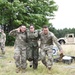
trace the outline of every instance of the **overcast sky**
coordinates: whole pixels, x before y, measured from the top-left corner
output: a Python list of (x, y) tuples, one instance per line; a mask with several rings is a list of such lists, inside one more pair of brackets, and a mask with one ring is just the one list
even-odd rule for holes
[(53, 25), (53, 27), (55, 27), (57, 29), (70, 28), (75, 28), (75, 0), (55, 0), (56, 4), (59, 6), (58, 11), (54, 14), (56, 15), (54, 20), (52, 21)]

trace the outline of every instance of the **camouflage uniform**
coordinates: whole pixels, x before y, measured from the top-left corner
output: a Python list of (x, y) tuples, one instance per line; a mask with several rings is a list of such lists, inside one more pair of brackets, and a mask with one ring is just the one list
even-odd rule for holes
[(6, 34), (4, 32), (0, 32), (0, 45), (2, 52), (2, 54), (5, 54), (5, 46), (6, 38)]
[[(60, 51), (61, 50), (62, 50), (59, 43), (58, 44), (57, 39), (53, 33), (49, 31), (47, 35), (46, 35), (42, 32), (40, 32), (40, 36), (41, 44), (41, 58), (42, 62), (47, 68), (51, 68), (51, 67), (53, 64), (53, 56), (52, 58), (53, 53), (52, 55), (53, 42), (56, 44)], [(47, 58), (46, 60), (46, 56), (47, 54)]]
[(15, 50), (14, 53), (14, 57), (16, 65), (16, 67), (25, 69), (27, 65), (26, 60), (26, 44), (27, 46), (26, 39), (26, 33), (25, 32), (21, 33), (23, 32), (17, 32), (17, 30), (15, 29), (11, 31), (10, 31), (9, 35), (11, 35), (16, 36), (15, 45), (14, 46)]
[[(33, 61), (33, 67), (34, 69), (37, 68), (38, 62), (38, 40), (39, 38), (38, 31), (36, 30), (33, 32), (28, 31), (27, 34), (28, 43), (27, 52), (27, 58), (29, 61)], [(36, 68), (35, 66), (36, 64)], [(34, 66), (34, 64), (35, 64), (35, 65)]]

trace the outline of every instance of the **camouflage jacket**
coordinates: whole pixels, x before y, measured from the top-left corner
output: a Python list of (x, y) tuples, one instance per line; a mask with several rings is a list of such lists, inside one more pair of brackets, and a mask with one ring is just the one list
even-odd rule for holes
[(9, 35), (15, 36), (16, 37), (15, 41), (15, 45), (13, 46), (18, 46), (22, 48), (26, 47), (27, 43), (26, 42), (26, 32), (21, 33), (23, 32), (19, 32), (15, 29), (11, 31), (10, 31)]
[(38, 31), (36, 30), (33, 32), (27, 31), (27, 37), (28, 43), (33, 43), (31, 42), (36, 43), (34, 42), (38, 43), (39, 37)]
[(40, 35), (41, 47), (42, 48), (45, 46), (43, 45), (47, 46), (51, 46), (52, 48), (53, 43), (55, 43), (59, 49), (59, 50), (63, 50), (62, 49), (60, 45), (57, 40), (56, 36), (51, 32), (49, 31), (47, 35), (45, 35), (41, 30)]

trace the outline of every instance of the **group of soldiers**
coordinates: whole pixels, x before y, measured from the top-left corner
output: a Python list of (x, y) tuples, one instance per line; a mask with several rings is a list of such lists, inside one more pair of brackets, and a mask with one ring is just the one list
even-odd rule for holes
[[(16, 29), (11, 30), (9, 33), (9, 35), (10, 35), (15, 37), (15, 41), (14, 48), (15, 49), (14, 52), (14, 58), (16, 66), (16, 71), (17, 73), (21, 71), (25, 72), (25, 70), (27, 67), (27, 61), (31, 62), (30, 63), (30, 67), (33, 67), (33, 69), (37, 69), (38, 65), (39, 57), (41, 62), (42, 60), (42, 62), (46, 67), (47, 68), (50, 70), (52, 68), (53, 62), (53, 53), (52, 48), (53, 50), (53, 44), (54, 42), (57, 46), (60, 52), (60, 54), (63, 54), (63, 51), (60, 45), (57, 40), (56, 36), (50, 31), (49, 30), (47, 26), (48, 25), (44, 25), (42, 28), (42, 30), (35, 30), (35, 29), (34, 25), (30, 25), (29, 29), (28, 27), (27, 29), (25, 25), (22, 25)], [(39, 50), (40, 47), (40, 52)], [(3, 52), (4, 54), (4, 49)], [(40, 45), (39, 43), (40, 41)]]

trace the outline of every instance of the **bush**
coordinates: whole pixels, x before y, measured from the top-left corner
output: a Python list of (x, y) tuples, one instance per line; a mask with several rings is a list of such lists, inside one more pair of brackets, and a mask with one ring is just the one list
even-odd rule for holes
[(6, 46), (13, 46), (14, 44), (15, 38), (11, 36), (10, 37), (8, 33), (6, 33)]

